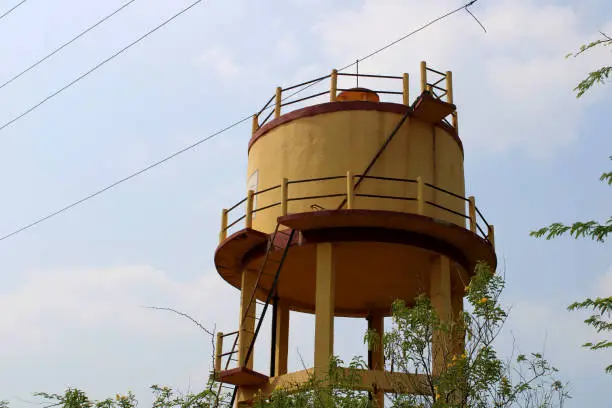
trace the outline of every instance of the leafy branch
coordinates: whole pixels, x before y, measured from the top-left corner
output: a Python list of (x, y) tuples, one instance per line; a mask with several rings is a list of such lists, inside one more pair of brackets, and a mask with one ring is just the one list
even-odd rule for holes
[[(586, 78), (581, 81), (574, 89), (577, 93), (577, 98), (579, 98), (585, 94), (592, 86), (598, 83), (603, 85), (612, 73), (612, 66), (608, 66), (606, 65), (589, 73)], [(581, 45), (578, 52), (567, 54), (566, 58), (572, 57), (577, 57), (587, 51), (599, 46), (610, 46), (612, 43), (612, 38), (603, 32), (599, 32), (604, 37), (590, 43)]]

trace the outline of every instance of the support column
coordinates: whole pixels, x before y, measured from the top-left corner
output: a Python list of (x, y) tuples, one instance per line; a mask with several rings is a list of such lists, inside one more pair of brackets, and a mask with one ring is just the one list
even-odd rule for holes
[[(378, 335), (378, 340), (372, 344), (368, 354), (368, 368), (371, 370), (377, 370), (384, 371), (384, 353), (383, 346), (384, 324), (384, 318), (383, 314), (374, 311), (368, 318), (368, 330), (374, 330)], [(384, 392), (380, 391), (376, 391), (373, 396), (376, 399), (378, 408), (384, 408)]]
[(279, 299), (277, 306), (277, 315), (275, 331), (276, 333), (276, 346), (274, 351), (275, 355), (275, 376), (286, 374), (287, 370), (289, 333), (289, 316), (290, 312), (285, 302)]
[[(430, 296), (432, 304), (442, 322), (450, 323), (452, 317), (451, 304), (450, 260), (446, 256), (438, 255), (432, 263), (430, 289)], [(433, 334), (432, 355), (432, 371), (434, 376), (439, 374), (445, 370), (446, 366), (446, 359), (449, 355), (449, 333), (439, 331)]]
[(452, 352), (456, 355), (460, 355), (464, 353), (465, 331), (462, 322), (461, 316), (463, 312), (463, 300), (464, 290), (454, 290), (451, 296), (452, 318), (454, 322), (452, 336)]
[(240, 307), (240, 321), (238, 343), (238, 363), (239, 367), (253, 368), (254, 350), (251, 354), (248, 362), (244, 362), (253, 338), (253, 334), (255, 329), (256, 305), (255, 298), (249, 305), (255, 286), (257, 277), (256, 273), (245, 269), (242, 273)]
[(334, 287), (335, 282), (332, 245), (331, 243), (317, 243), (316, 276), (315, 317), (315, 344), (314, 355), (315, 373), (323, 377), (327, 375), (329, 368), (329, 360), (333, 354), (334, 314), (334, 296), (335, 292)]

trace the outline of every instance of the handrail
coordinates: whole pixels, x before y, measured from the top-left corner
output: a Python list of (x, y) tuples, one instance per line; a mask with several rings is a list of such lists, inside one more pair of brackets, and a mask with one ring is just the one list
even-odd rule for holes
[[(331, 74), (326, 75), (307, 81), (298, 84), (285, 87), (278, 87), (275, 94), (270, 97), (264, 105), (253, 117), (253, 134), (268, 122), (271, 118), (280, 116), (281, 112), (281, 108), (329, 94), (329, 102), (336, 102), (337, 92), (350, 90), (350, 88), (339, 88), (337, 83), (338, 77), (352, 77), (374, 79), (383, 79), (401, 81), (401, 90), (396, 90), (370, 89), (371, 92), (379, 94), (398, 95), (402, 95), (402, 104), (409, 106), (409, 87), (408, 74), (405, 73), (400, 76), (394, 75), (389, 75), (346, 73), (338, 72), (334, 69)], [(292, 98), (297, 94), (327, 79), (331, 81), (327, 89), (323, 91), (319, 91), (297, 99)], [(283, 93), (302, 87), (302, 88), (288, 95)], [(261, 121), (260, 119), (266, 110), (270, 110)]]
[[(434, 207), (446, 213), (452, 214), (468, 221), (468, 226), (464, 228), (481, 237), (492, 245), (494, 244), (494, 227), (488, 223), (476, 205), (474, 197), (464, 197), (456, 193), (430, 183), (422, 181), (422, 178), (412, 179), (370, 175), (364, 175), (354, 174), (349, 171), (345, 176), (331, 176), (292, 180), (282, 179), (281, 183), (255, 192), (251, 190), (246, 197), (228, 209), (222, 210), (222, 224), (220, 236), (220, 242), (224, 241), (227, 237), (229, 230), (244, 219), (246, 228), (252, 228), (253, 216), (280, 205), (279, 216), (287, 215), (289, 203), (299, 201), (343, 197), (347, 204), (346, 209), (355, 209), (354, 202), (357, 197), (394, 200), (413, 201), (417, 202), (416, 214), (425, 215), (425, 206)], [(354, 191), (355, 179), (412, 184), (416, 184), (416, 194), (409, 194), (405, 196), (380, 194), (358, 193)], [(325, 194), (313, 195), (289, 195), (290, 186), (298, 184), (316, 182), (322, 183), (346, 178), (346, 185), (341, 191), (335, 190)], [(446, 207), (435, 200), (426, 200), (424, 192), (425, 188), (442, 193), (458, 199), (467, 204), (467, 211), (463, 212), (456, 209)], [(270, 198), (270, 194), (274, 194), (272, 199), (263, 206), (254, 209), (253, 200), (255, 196), (265, 196)], [(227, 215), (246, 202), (246, 212), (230, 222)], [(280, 189), (279, 193), (275, 192)]]
[[(407, 73), (401, 74), (403, 76), (337, 72), (339, 71), (333, 69), (331, 74), (326, 75), (297, 84), (285, 87), (277, 87), (275, 94), (270, 97), (264, 105), (253, 117), (253, 134), (269, 121), (272, 116), (277, 117), (281, 116), (281, 108), (328, 94), (330, 102), (336, 102), (337, 92), (350, 90), (350, 88), (338, 88), (338, 77), (350, 77), (374, 79), (382, 79), (402, 81), (401, 91), (374, 89), (369, 89), (372, 93), (395, 95), (402, 95), (402, 104), (410, 107), (409, 96), (409, 77)], [(453, 103), (452, 79), (452, 72), (448, 71), (444, 72), (429, 68), (423, 60), (420, 68), (421, 80), (421, 92), (428, 92), (441, 101), (444, 96), (448, 103)], [(327, 79), (331, 80), (329, 86), (325, 91), (321, 91), (296, 99), (291, 99), (297, 94)], [(457, 112), (452, 112), (452, 126), (457, 129)], [(427, 74), (430, 73), (440, 77), (436, 80), (428, 83)], [(270, 111), (260, 123), (260, 118), (268, 108)], [(297, 88), (302, 88), (287, 95), (283, 95), (284, 92), (290, 91)], [(444, 81), (445, 87), (440, 86)], [(440, 91), (439, 95), (434, 91)]]
[(469, 199), (459, 195), (450, 191), (434, 185), (426, 182), (424, 184), (429, 187), (433, 189), (444, 193), (463, 200), (467, 202)]

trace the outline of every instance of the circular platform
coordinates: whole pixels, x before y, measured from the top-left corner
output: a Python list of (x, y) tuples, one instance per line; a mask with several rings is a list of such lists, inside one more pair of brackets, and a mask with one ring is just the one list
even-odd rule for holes
[[(457, 225), (417, 214), (374, 210), (325, 210), (287, 215), (279, 218), (281, 232), (275, 236), (275, 249), (270, 254), (264, 270), (257, 295), (258, 299), (265, 300), (291, 229), (296, 231), (279, 277), (278, 294), (294, 311), (314, 313), (315, 285), (316, 243), (333, 242), (336, 280), (335, 311), (336, 316), (364, 317), (374, 310), (388, 315), (393, 301), (400, 298), (409, 302), (420, 293), (429, 293), (429, 273), (433, 260), (440, 254), (447, 256), (453, 261), (452, 286), (454, 291), (463, 291), (477, 263), (482, 260), (495, 268), (497, 262), (494, 249), (488, 241)], [(215, 254), (215, 264), (221, 277), (239, 289), (241, 273), (245, 268), (258, 274), (265, 254), (268, 234), (246, 228), (232, 235), (219, 245)]]

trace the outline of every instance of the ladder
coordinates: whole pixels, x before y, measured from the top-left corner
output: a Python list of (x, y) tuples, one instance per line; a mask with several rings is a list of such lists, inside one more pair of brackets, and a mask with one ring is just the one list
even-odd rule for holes
[[(255, 330), (246, 355), (244, 361), (248, 362), (253, 352), (254, 346), (265, 317), (268, 307), (275, 296), (280, 274), (295, 233), (294, 229), (288, 233), (279, 229), (280, 224), (277, 224), (273, 234), (268, 239), (266, 250), (263, 261), (260, 266), (253, 291), (250, 296), (248, 303), (240, 322), (241, 330), (247, 318), (253, 318), (258, 322)], [(232, 408), (237, 394), (237, 387), (232, 385), (227, 385), (219, 382), (215, 398), (215, 408)], [(269, 264), (276, 264), (276, 270), (270, 290), (268, 292), (265, 302), (257, 302), (256, 295), (257, 290), (260, 289), (260, 283), (262, 276), (267, 275), (264, 271)], [(240, 330), (223, 335), (226, 336), (235, 336), (232, 345), (230, 352), (223, 353), (220, 349), (222, 359), (226, 358), (223, 370), (227, 370), (232, 361), (238, 362), (236, 355), (238, 352), (238, 339)], [(251, 316), (248, 315), (254, 302), (264, 307), (259, 315)], [(278, 250), (283, 252), (279, 261), (273, 259), (269, 254)], [(284, 239), (280, 246), (275, 244), (277, 236), (282, 235), (287, 237), (286, 242)]]

